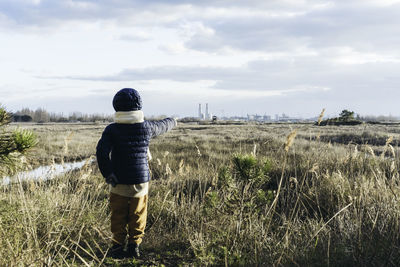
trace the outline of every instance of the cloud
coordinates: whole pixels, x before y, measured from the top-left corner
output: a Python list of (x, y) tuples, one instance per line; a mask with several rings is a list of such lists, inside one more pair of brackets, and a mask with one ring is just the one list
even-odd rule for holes
[(242, 50), (255, 51), (291, 51), (299, 47), (306, 47), (317, 50), (329, 47), (347, 46), (362, 51), (384, 51), (388, 49), (392, 52), (397, 53), (397, 45), (400, 40), (400, 29), (398, 25), (400, 21), (398, 14), (400, 10), (400, 5), (379, 7), (361, 4), (356, 1), (349, 1), (350, 5), (342, 2), (317, 9), (309, 9), (292, 16), (285, 16), (285, 13), (270, 16), (253, 10), (255, 14), (242, 17), (215, 17), (203, 21), (203, 27), (208, 29), (208, 34), (201, 31), (196, 32), (186, 43), (187, 47), (196, 50), (214, 52), (227, 47)]
[[(333, 78), (340, 76), (345, 77), (357, 77), (368, 71), (373, 72), (383, 68), (387, 69), (386, 75), (393, 75), (396, 73), (387, 66), (395, 67), (399, 65), (399, 61), (395, 60), (391, 61), (377, 60), (373, 57), (369, 60), (356, 57), (353, 62), (351, 57), (347, 63), (342, 65), (341, 53), (330, 50), (325, 53), (332, 53), (329, 57), (326, 55), (322, 58), (318, 56), (312, 56), (284, 57), (276, 59), (251, 61), (244, 65), (231, 67), (230, 66), (184, 65), (166, 65), (141, 68), (128, 68), (114, 74), (98, 76), (41, 76), (37, 78), (46, 79), (62, 79), (96, 81), (132, 81), (155, 80), (168, 80), (182, 82), (194, 82), (203, 80), (207, 80), (219, 82), (243, 82), (254, 88), (251, 83), (262, 85), (275, 80), (278, 83), (287, 83), (289, 82), (297, 84), (302, 81), (321, 81), (326, 80), (328, 83)], [(356, 68), (353, 64), (358, 64)], [(290, 77), (288, 81), (283, 81)]]
[[(47, 0), (38, 1), (15, 0), (0, 2), (0, 26), (11, 28), (27, 28), (37, 26), (44, 28), (58, 27), (63, 23), (71, 23), (77, 21), (103, 22), (114, 23), (120, 27), (140, 26), (144, 28), (153, 27), (170, 28), (181, 31), (185, 40), (184, 44), (186, 48), (213, 53), (231, 49), (250, 51), (293, 51), (300, 47), (318, 50), (328, 47), (351, 47), (358, 51), (387, 51), (398, 54), (396, 45), (400, 40), (399, 16), (400, 6), (399, 1), (392, 0), (380, 1), (369, 1), (353, 0), (337, 2), (330, 2), (314, 0), (295, 1), (287, 0), (275, 1), (253, 0), (246, 1), (210, 0), (200, 1), (178, 0), (173, 1), (159, 0), (152, 1), (138, 0), (134, 1), (126, 0), (113, 1), (99, 0), (84, 0), (80, 1), (68, 0), (53, 1)], [(126, 41), (146, 41), (149, 37), (145, 30), (141, 33), (122, 34), (118, 39)], [(175, 50), (165, 46), (160, 47), (165, 50)]]
[[(82, 88), (96, 88), (104, 82), (109, 85), (148, 83), (150, 88), (156, 83), (181, 84), (189, 95), (192, 91), (199, 95), (199, 83), (208, 82), (201, 89), (222, 99), (235, 98), (271, 98), (278, 99), (286, 97), (288, 102), (276, 102), (277, 109), (285, 103), (295, 106), (297, 102), (305, 106), (309, 103), (329, 103), (339, 105), (350, 105), (356, 102), (368, 109), (372, 100), (394, 103), (394, 99), (400, 96), (398, 92), (399, 83), (398, 74), (400, 55), (398, 48), (400, 41), (400, 0), (357, 0), (339, 1), (305, 0), (300, 1), (288, 0), (271, 1), (259, 0), (238, 1), (224, 0), (162, 0), (118, 0), (114, 1), (98, 0), (12, 0), (0, 2), (0, 36), (4, 48), (0, 57), (9, 60), (3, 69), (5, 79), (3, 83), (15, 83), (22, 88), (30, 88), (35, 81), (35, 88), (50, 88), (57, 92), (57, 86), (42, 85), (43, 79), (52, 79), (53, 85), (62, 81), (76, 86), (75, 90)], [(21, 72), (8, 69), (22, 69), (21, 65), (34, 70), (21, 76)], [(19, 55), (19, 61), (14, 61), (12, 54)], [(91, 91), (94, 95), (102, 91)], [(253, 106), (250, 100), (246, 104)], [(396, 104), (384, 104), (392, 107)]]
[(116, 39), (119, 40), (131, 42), (132, 41), (137, 41), (141, 42), (143, 41), (147, 41), (151, 40), (151, 36), (148, 34), (144, 32), (139, 32), (141, 31), (133, 33), (128, 34), (124, 34), (117, 37)]
[(185, 52), (187, 52), (187, 48), (181, 43), (172, 43), (170, 44), (163, 44), (159, 46), (158, 45), (158, 49), (168, 54), (181, 54)]
[(59, 76), (61, 77), (41, 76), (37, 78), (52, 79), (68, 79), (75, 80), (98, 81), (132, 81), (155, 80), (167, 80), (185, 82), (190, 82), (204, 80), (217, 80), (231, 78), (240, 75), (240, 68), (221, 67), (197, 66), (193, 67), (187, 66), (175, 66), (172, 65), (168, 66), (162, 66), (143, 68), (139, 68), (125, 69), (114, 75), (94, 76)]
[[(249, 98), (274, 96), (297, 95), (301, 98), (305, 98), (305, 94), (320, 95), (331, 101), (341, 102), (364, 101), (371, 99), (378, 99), (381, 95), (383, 99), (397, 90), (399, 80), (395, 78), (400, 67), (400, 62), (371, 62), (354, 65), (350, 64), (339, 64), (333, 60), (338, 56), (333, 53), (331, 57), (324, 60), (319, 57), (301, 57), (294, 59), (264, 60), (252, 61), (247, 64), (237, 67), (215, 66), (158, 66), (143, 68), (135, 68), (125, 69), (115, 74), (100, 76), (78, 76), (42, 77), (43, 78), (77, 80), (88, 81), (123, 82), (136, 83), (140, 81), (168, 81), (186, 84), (186, 90), (181, 94), (191, 94), (191, 90), (198, 95), (197, 84), (203, 81), (209, 81), (207, 94), (219, 97), (228, 96), (245, 97), (246, 93)], [(376, 94), (379, 89), (379, 96)]]
[(235, 90), (231, 90), (217, 89), (204, 91), (202, 92), (210, 96), (223, 98), (225, 97), (241, 99), (246, 99), (265, 98), (277, 96), (285, 96), (302, 93), (312, 93), (328, 91), (331, 89), (326, 87), (304, 86), (299, 86), (297, 87), (288, 89), (276, 90)]

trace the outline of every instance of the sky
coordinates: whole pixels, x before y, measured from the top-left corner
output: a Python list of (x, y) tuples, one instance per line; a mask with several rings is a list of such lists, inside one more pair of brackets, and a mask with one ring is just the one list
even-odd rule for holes
[(199, 103), (209, 103), (210, 112), (218, 116), (244, 116), (248, 114), (271, 115), (285, 113), (293, 117), (317, 117), (324, 107), (328, 116), (338, 115), (345, 108), (362, 115), (387, 115), (400, 116), (400, 0), (341, 0), (331, 1), (309, 0), (62, 0), (0, 0), (0, 104), (12, 112), (27, 107), (33, 109), (40, 107), (52, 112), (69, 113), (73, 112), (113, 114), (112, 98), (119, 89), (128, 87), (137, 89), (142, 97), (144, 115), (162, 115), (197, 116)]

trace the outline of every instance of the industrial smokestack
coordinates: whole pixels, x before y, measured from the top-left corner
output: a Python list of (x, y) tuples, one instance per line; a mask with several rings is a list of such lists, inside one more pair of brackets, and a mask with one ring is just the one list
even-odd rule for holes
[(201, 102), (199, 105), (198, 116), (201, 120), (203, 116), (202, 113), (202, 109)]
[(205, 115), (206, 119), (209, 119), (209, 112), (208, 107), (208, 103), (206, 103), (206, 108)]

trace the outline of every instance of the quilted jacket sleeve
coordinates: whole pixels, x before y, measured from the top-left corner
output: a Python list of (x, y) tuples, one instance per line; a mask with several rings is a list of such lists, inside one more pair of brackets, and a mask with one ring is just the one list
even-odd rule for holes
[(152, 137), (154, 137), (162, 134), (169, 131), (177, 125), (177, 123), (175, 119), (171, 118), (167, 118), (157, 121), (147, 121), (147, 122), (150, 126), (150, 128), (152, 133)]
[(110, 126), (109, 126), (105, 128), (105, 129), (100, 140), (99, 141), (96, 148), (96, 155), (98, 164), (100, 171), (105, 178), (109, 176), (112, 172), (113, 174), (110, 157), (110, 153), (113, 147), (112, 146), (112, 142)]

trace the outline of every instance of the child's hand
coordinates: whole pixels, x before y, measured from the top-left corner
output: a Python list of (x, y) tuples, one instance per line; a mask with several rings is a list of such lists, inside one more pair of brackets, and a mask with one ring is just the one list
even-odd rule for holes
[(106, 183), (111, 184), (113, 188), (114, 187), (119, 183), (119, 182), (117, 178), (114, 173), (110, 174), (106, 179)]

